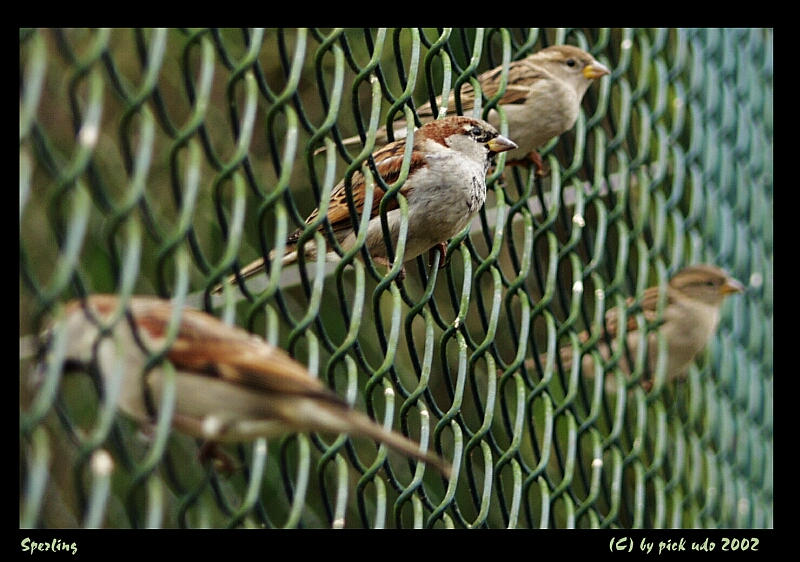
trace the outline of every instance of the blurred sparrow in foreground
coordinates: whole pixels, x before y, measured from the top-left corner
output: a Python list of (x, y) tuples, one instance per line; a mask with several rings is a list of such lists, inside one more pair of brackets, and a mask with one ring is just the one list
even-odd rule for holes
[[(693, 265), (678, 271), (668, 283), (661, 322), (657, 329), (664, 337), (666, 348), (666, 359), (665, 380), (670, 381), (685, 377), (688, 368), (698, 354), (710, 341), (718, 325), (721, 306), (726, 296), (744, 291), (745, 287), (720, 268), (709, 265)], [(642, 312), (648, 324), (659, 322), (657, 314), (659, 287), (654, 285), (645, 290), (641, 304)], [(635, 312), (627, 315), (627, 347), (632, 361), (636, 360), (640, 337)], [(651, 377), (655, 375), (658, 352), (658, 339), (655, 330), (647, 336), (647, 374)], [(610, 309), (606, 315), (606, 326), (613, 350), (617, 350), (619, 329), (617, 309)], [(563, 368), (570, 369), (572, 364), (573, 348), (568, 346), (559, 349)], [(591, 378), (595, 364), (589, 352), (582, 358), (582, 374)], [(596, 346), (604, 360), (608, 360), (611, 355), (605, 339), (602, 335)], [(619, 365), (626, 374), (631, 372), (627, 354), (622, 352)], [(648, 391), (652, 386), (652, 381), (642, 379), (642, 386)], [(582, 342), (587, 341), (589, 335), (584, 332), (579, 336)], [(533, 367), (533, 359), (528, 359), (525, 366)]]
[[(486, 200), (486, 172), (491, 161), (498, 153), (516, 148), (515, 143), (499, 134), (492, 126), (481, 120), (465, 117), (455, 116), (434, 121), (415, 131), (408, 175), (399, 192), (408, 199), (408, 227), (403, 261), (407, 262), (437, 245), (442, 252), (441, 265), (445, 260), (445, 242), (465, 228)], [(374, 261), (390, 267), (381, 224), (380, 203), (385, 194), (376, 181), (370, 209), (364, 209), (367, 189), (364, 175), (357, 170), (351, 177), (352, 198), (359, 217), (367, 211), (370, 219), (367, 229), (365, 244)], [(345, 183), (341, 181), (332, 191), (326, 218), (344, 252), (353, 247), (357, 236), (348, 207)], [(385, 146), (372, 154), (377, 170), (389, 186), (398, 179), (405, 153), (405, 138)], [(388, 203), (386, 216), (393, 246), (396, 250), (401, 222), (401, 212), (396, 198)], [(289, 236), (283, 261), (284, 265), (296, 262), (298, 255), (297, 243), (302, 233), (302, 227)], [(264, 259), (259, 258), (239, 271), (242, 278), (248, 278), (264, 269)], [(306, 259), (315, 259), (317, 250), (311, 239), (304, 247)], [(339, 261), (339, 256), (333, 248), (327, 248), (327, 261)], [(306, 220), (306, 225), (318, 220), (318, 208)], [(324, 232), (324, 222), (317, 229)], [(235, 274), (227, 282), (235, 282)], [(221, 284), (213, 292), (221, 292)]]
[[(309, 374), (305, 367), (281, 350), (245, 330), (224, 323), (211, 315), (185, 307), (181, 314), (177, 337), (165, 355), (175, 369), (175, 402), (172, 426), (187, 434), (207, 440), (212, 443), (242, 441), (294, 432), (329, 432), (369, 438), (382, 443), (407, 456), (430, 464), (449, 478), (450, 465), (434, 454), (420, 450), (419, 445), (400, 434), (384, 428), (350, 406), (320, 381)], [(163, 368), (159, 365), (143, 376), (142, 371), (148, 357), (143, 348), (157, 353), (163, 348), (173, 310), (171, 302), (141, 295), (130, 300), (127, 314), (116, 323), (108, 337), (101, 337), (98, 322), (107, 323), (122, 303), (115, 295), (94, 295), (83, 301), (73, 301), (67, 304), (64, 318), (67, 347), (65, 364), (88, 364), (95, 358), (107, 392), (114, 387), (111, 380), (118, 371), (122, 378), (116, 403), (123, 412), (141, 424), (150, 425), (154, 420), (147, 407), (146, 395), (156, 411), (161, 409), (165, 382)]]
[[(609, 69), (583, 50), (569, 45), (557, 45), (545, 48), (523, 59), (511, 62), (508, 71), (508, 79), (505, 92), (497, 103), (505, 110), (508, 126), (508, 135), (519, 146), (508, 153), (506, 165), (535, 163), (539, 171), (543, 169), (541, 158), (536, 150), (551, 139), (571, 129), (577, 120), (581, 102), (592, 81), (610, 73)], [(502, 65), (481, 74), (478, 78), (484, 97), (491, 100), (501, 88)], [(462, 85), (460, 97), (463, 113), (468, 114), (475, 108), (475, 92), (470, 82)], [(429, 102), (417, 109), (420, 120), (425, 123), (436, 117)], [(404, 137), (406, 133), (406, 122), (401, 119), (394, 122), (395, 140)], [(500, 120), (498, 111), (493, 108), (488, 115), (488, 121), (499, 130)], [(448, 115), (456, 114), (455, 94), (451, 91), (446, 110)], [(387, 143), (386, 127), (379, 129), (376, 143)], [(358, 136), (343, 140), (345, 145), (361, 143)], [(437, 106), (441, 104), (441, 98), (437, 98)]]

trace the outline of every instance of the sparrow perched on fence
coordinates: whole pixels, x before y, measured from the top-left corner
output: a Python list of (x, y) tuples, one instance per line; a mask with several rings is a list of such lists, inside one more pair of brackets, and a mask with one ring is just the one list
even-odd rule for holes
[[(542, 163), (537, 149), (553, 138), (573, 128), (578, 116), (581, 102), (592, 81), (610, 73), (609, 69), (585, 51), (570, 45), (555, 45), (543, 49), (523, 59), (509, 63), (506, 88), (498, 103), (504, 110), (508, 125), (508, 135), (519, 146), (508, 153), (506, 165), (533, 162), (542, 170)], [(501, 88), (502, 65), (483, 73), (477, 78), (484, 96), (490, 100)], [(463, 114), (472, 111), (475, 106), (475, 92), (471, 84), (467, 83), (461, 89), (460, 97)], [(417, 109), (420, 120), (424, 123), (436, 117), (429, 102)], [(403, 138), (407, 131), (405, 121), (401, 119), (394, 122), (395, 139)], [(488, 113), (488, 120), (494, 127), (499, 128), (500, 118), (497, 110), (493, 109)], [(451, 91), (446, 109), (448, 115), (456, 114), (455, 94)], [(381, 128), (376, 138), (377, 143), (387, 143), (386, 128)], [(346, 145), (360, 143), (359, 137), (352, 137), (342, 141)], [(441, 99), (437, 97), (437, 106), (441, 105)]]
[[(419, 445), (399, 433), (384, 428), (353, 408), (282, 350), (243, 329), (226, 324), (212, 315), (185, 307), (181, 313), (176, 337), (163, 356), (174, 366), (175, 399), (172, 426), (183, 432), (215, 443), (244, 441), (294, 432), (320, 432), (341, 433), (373, 439), (407, 456), (427, 463), (449, 477), (450, 465), (435, 454), (420, 450)], [(94, 295), (67, 303), (63, 320), (66, 340), (66, 364), (88, 365), (95, 360), (107, 392), (113, 385), (111, 379), (118, 372), (122, 379), (116, 403), (122, 412), (144, 425), (152, 424), (155, 414), (148, 407), (149, 402), (157, 412), (161, 407), (165, 391), (165, 370), (160, 363), (144, 375), (143, 370), (151, 353), (159, 353), (164, 347), (174, 309), (169, 301), (147, 296), (134, 296), (127, 304), (127, 313), (106, 333), (101, 330), (124, 304), (115, 295)]]
[[(445, 242), (464, 229), (486, 200), (486, 173), (491, 161), (498, 153), (514, 149), (517, 145), (511, 140), (499, 134), (495, 128), (485, 121), (462, 116), (453, 116), (430, 122), (415, 131), (408, 175), (399, 190), (408, 202), (407, 236), (403, 262), (409, 261), (437, 245), (441, 250), (444, 264)], [(358, 170), (351, 177), (351, 196), (358, 215), (368, 212), (370, 219), (367, 229), (365, 244), (372, 258), (379, 263), (390, 266), (381, 226), (380, 205), (385, 193), (376, 180), (370, 209), (365, 209), (367, 186), (364, 175)], [(326, 218), (344, 252), (353, 247), (357, 236), (348, 207), (346, 187), (343, 180), (333, 189), (328, 206)], [(398, 179), (404, 158), (406, 141), (402, 139), (384, 146), (372, 154), (377, 171), (389, 186)], [(401, 222), (401, 212), (397, 198), (388, 201), (386, 217), (393, 246), (396, 250)], [(289, 264), (297, 260), (299, 239), (303, 231), (302, 227), (289, 236), (282, 263)], [(244, 279), (264, 270), (264, 259), (259, 258), (238, 272)], [(314, 259), (317, 253), (312, 240), (304, 245), (305, 259)], [(328, 247), (326, 259), (336, 261), (340, 258), (333, 248)], [(307, 225), (318, 220), (319, 209), (315, 209), (306, 220)], [(320, 223), (318, 230), (324, 232), (324, 223)], [(227, 279), (229, 283), (237, 279), (235, 275)], [(221, 292), (221, 284), (213, 292)]]
[[(721, 305), (728, 295), (744, 291), (745, 287), (738, 281), (716, 266), (700, 264), (687, 267), (677, 272), (670, 280), (666, 288), (666, 298), (661, 319), (657, 313), (659, 287), (655, 286), (645, 289), (640, 308), (648, 325), (661, 322), (647, 337), (647, 374), (652, 377), (655, 373), (658, 354), (658, 341), (656, 330), (663, 335), (666, 347), (666, 359), (665, 380), (670, 381), (683, 378), (697, 355), (708, 343), (714, 334), (718, 325)], [(606, 315), (606, 330), (611, 343), (611, 351), (604, 336), (598, 340), (597, 349), (604, 360), (608, 360), (612, 351), (617, 350), (619, 330), (617, 309), (610, 309)], [(627, 347), (631, 360), (635, 361), (641, 336), (635, 314), (631, 312), (627, 317)], [(561, 347), (559, 354), (564, 369), (571, 369), (573, 354), (573, 346)], [(591, 377), (595, 366), (591, 354), (587, 352), (582, 359), (582, 374)], [(631, 372), (627, 354), (622, 351), (619, 366), (626, 374)], [(642, 384), (647, 391), (652, 385), (652, 381), (643, 379)], [(585, 332), (579, 336), (582, 343), (589, 339)], [(526, 366), (533, 367), (533, 359), (528, 359)]]

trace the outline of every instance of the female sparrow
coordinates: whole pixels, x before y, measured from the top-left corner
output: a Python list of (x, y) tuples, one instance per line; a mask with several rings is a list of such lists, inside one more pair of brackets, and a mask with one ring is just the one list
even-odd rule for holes
[[(379, 441), (405, 455), (430, 464), (448, 477), (451, 467), (435, 454), (420, 450), (418, 445), (399, 433), (386, 429), (354, 409), (283, 351), (243, 329), (229, 325), (206, 313), (184, 307), (181, 313), (176, 337), (165, 353), (175, 372), (175, 399), (172, 425), (185, 433), (214, 443), (251, 440), (291, 432), (320, 432), (343, 433)], [(165, 344), (174, 307), (169, 301), (147, 296), (135, 296), (125, 305), (115, 295), (93, 295), (82, 301), (78, 300), (67, 303), (63, 320), (66, 340), (66, 365), (87, 365), (94, 362), (102, 376), (105, 392), (114, 387), (112, 378), (118, 373), (121, 379), (116, 402), (121, 411), (141, 424), (150, 424), (163, 403), (165, 379), (163, 366), (159, 364), (145, 374), (143, 370), (151, 353), (159, 353)], [(117, 314), (119, 306), (127, 306), (126, 314), (107, 331), (109, 321)]]
[[(646, 288), (641, 303), (641, 310), (648, 324), (660, 322), (656, 330), (664, 335), (667, 362), (665, 372), (667, 381), (683, 378), (697, 355), (709, 342), (717, 328), (721, 306), (726, 296), (744, 291), (746, 287), (718, 267), (702, 264), (687, 267), (677, 272), (668, 283), (662, 318), (658, 317), (659, 286)], [(629, 374), (631, 369), (627, 359), (635, 360), (640, 340), (640, 334), (634, 313), (627, 315), (627, 348), (629, 355), (623, 351), (619, 364), (623, 371)], [(611, 351), (606, 340), (602, 335), (596, 347), (606, 361), (618, 347), (618, 310), (612, 309), (606, 313), (606, 331), (611, 344)], [(649, 332), (647, 340), (647, 373), (650, 377), (655, 373), (658, 354), (657, 331)], [(572, 366), (573, 347), (568, 346), (560, 348), (560, 356), (564, 370)], [(592, 376), (595, 363), (587, 352), (582, 358), (582, 374)], [(643, 380), (642, 384), (648, 391), (652, 385), (651, 380)], [(580, 335), (581, 341), (586, 342), (589, 336), (585, 332)], [(533, 367), (533, 361), (529, 359), (526, 366)]]
[[(482, 120), (461, 116), (453, 116), (430, 122), (415, 131), (409, 173), (399, 191), (406, 197), (408, 204), (407, 237), (403, 262), (409, 261), (435, 246), (440, 247), (444, 264), (444, 242), (464, 229), (486, 200), (485, 176), (491, 161), (498, 153), (516, 148), (516, 144), (502, 135), (490, 124)], [(358, 215), (368, 211), (370, 217), (365, 242), (371, 256), (378, 263), (389, 265), (381, 223), (380, 204), (385, 193), (379, 185), (375, 185), (371, 209), (364, 209), (366, 186), (364, 175), (356, 170), (351, 179), (351, 195)], [(346, 252), (354, 245), (358, 233), (352, 221), (348, 207), (345, 184), (343, 180), (333, 189), (326, 216), (339, 244)], [(378, 172), (387, 184), (395, 183), (400, 173), (405, 151), (406, 140), (398, 140), (374, 152), (372, 156)], [(393, 198), (388, 204), (386, 216), (392, 242), (396, 249), (401, 220), (401, 212), (397, 200)], [(297, 244), (302, 232), (302, 227), (288, 237), (283, 263), (288, 264), (297, 260), (298, 252)], [(264, 269), (264, 259), (259, 258), (239, 271), (242, 278), (248, 278)], [(317, 252), (310, 241), (303, 250), (307, 259), (314, 259)], [(326, 259), (336, 261), (340, 258), (333, 248), (328, 248)], [(319, 215), (316, 208), (306, 220), (306, 225), (314, 222)], [(228, 282), (236, 280), (236, 275), (229, 277)], [(324, 233), (324, 224), (318, 230)], [(220, 285), (213, 292), (221, 291)]]
[[(506, 88), (498, 103), (505, 110), (508, 126), (508, 134), (518, 146), (508, 154), (506, 164), (522, 164), (532, 161), (542, 170), (541, 158), (536, 150), (551, 139), (571, 129), (577, 120), (582, 99), (593, 80), (610, 73), (609, 69), (585, 51), (570, 45), (555, 45), (543, 49), (525, 58), (510, 63)], [(500, 66), (480, 74), (478, 78), (483, 95), (491, 99), (500, 90), (502, 70)], [(461, 89), (460, 99), (463, 113), (469, 113), (475, 106), (475, 92), (471, 84), (467, 83)], [(429, 102), (417, 109), (420, 120), (424, 123), (435, 117)], [(395, 140), (405, 136), (406, 126), (404, 120), (394, 121)], [(451, 91), (446, 108), (448, 115), (456, 114), (455, 94)], [(496, 109), (491, 109), (487, 119), (494, 127), (499, 128), (499, 115)], [(386, 129), (381, 128), (375, 142), (387, 143)], [(358, 143), (360, 137), (351, 137), (343, 141), (345, 145)], [(441, 99), (437, 97), (437, 106), (441, 104)]]

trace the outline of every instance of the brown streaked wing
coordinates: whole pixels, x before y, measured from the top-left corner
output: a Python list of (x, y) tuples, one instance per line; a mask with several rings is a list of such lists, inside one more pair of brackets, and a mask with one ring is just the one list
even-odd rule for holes
[[(304, 366), (279, 349), (240, 328), (228, 325), (212, 316), (193, 309), (184, 309), (178, 336), (166, 356), (177, 370), (194, 372), (202, 376), (214, 377), (262, 392), (294, 394), (318, 398), (341, 404), (340, 398), (307, 372)], [(160, 307), (134, 301), (132, 308), (138, 323), (152, 338), (160, 338), (165, 336), (172, 308), (162, 302)]]
[[(528, 97), (531, 85), (534, 81), (544, 76), (542, 71), (525, 59), (509, 63), (508, 79), (505, 90), (497, 103), (505, 105), (510, 104), (524, 103)], [(485, 97), (490, 98), (496, 95), (500, 88), (502, 75), (502, 67), (498, 67), (482, 73), (478, 79)], [(462, 104), (465, 111), (474, 107), (474, 92), (471, 84), (466, 84), (462, 91)], [(447, 111), (455, 111), (455, 102), (454, 97), (451, 93)], [(464, 93), (471, 94), (465, 97)]]
[[(509, 64), (508, 81), (503, 95), (497, 103), (502, 104), (511, 104), (524, 103), (528, 96), (531, 85), (534, 81), (544, 76), (543, 72), (525, 58), (517, 61), (513, 61)], [(502, 72), (502, 67), (497, 67), (486, 71), (478, 77), (484, 96), (490, 98), (499, 91)], [(465, 83), (462, 87), (460, 96), (462, 105), (462, 109), (465, 113), (474, 108), (474, 89), (470, 83)], [(432, 109), (429, 102), (416, 110), (420, 118), (433, 117)], [(456, 113), (455, 94), (451, 91), (448, 99), (447, 112), (451, 114)], [(440, 96), (437, 100), (441, 104)]]
[[(405, 140), (400, 140), (389, 144), (376, 151), (373, 155), (379, 173), (386, 184), (391, 184), (397, 180), (400, 174), (405, 148)], [(327, 214), (327, 219), (334, 232), (352, 228), (351, 217), (347, 202), (347, 194), (344, 182), (342, 180), (332, 192)], [(351, 181), (351, 190), (353, 202), (357, 213), (361, 214), (363, 211), (366, 193), (366, 185), (364, 175), (358, 170), (353, 173)], [(370, 217), (378, 216), (380, 209), (380, 203), (386, 192), (376, 183), (374, 190), (372, 205), (370, 211)], [(426, 162), (424, 155), (416, 151), (412, 153), (409, 171), (409, 175)], [(298, 228), (289, 238), (289, 242), (296, 242), (303, 230)], [(413, 191), (410, 186), (403, 185), (399, 192), (407, 197)], [(318, 217), (318, 209), (315, 209), (306, 220), (307, 225), (312, 222)], [(400, 207), (394, 197), (387, 206), (387, 211)], [(319, 231), (323, 230), (324, 226), (320, 225)]]
[[(659, 294), (659, 288), (656, 286), (649, 287), (644, 291), (641, 303), (641, 312), (643, 313), (648, 324), (653, 323), (657, 321), (657, 310)], [(618, 312), (616, 308), (607, 312), (606, 317), (606, 325), (608, 333), (612, 337), (618, 336)], [(629, 313), (626, 317), (626, 326), (629, 333), (638, 328), (635, 313)], [(671, 302), (672, 296), (669, 290), (667, 293), (665, 306)], [(625, 300), (628, 307), (635, 301), (632, 297)]]
[[(526, 59), (512, 62), (509, 66), (508, 79), (505, 91), (499, 101), (500, 104), (509, 104), (522, 103), (526, 100), (533, 82), (545, 75), (542, 71)], [(490, 98), (498, 92), (501, 84), (502, 68), (498, 67), (483, 74), (479, 78), (485, 97)]]

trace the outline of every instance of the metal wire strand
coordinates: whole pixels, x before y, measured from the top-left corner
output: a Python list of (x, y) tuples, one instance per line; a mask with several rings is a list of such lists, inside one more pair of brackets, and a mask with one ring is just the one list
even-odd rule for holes
[[(20, 29), (20, 527), (511, 528), (768, 528), (773, 526), (773, 126), (773, 34), (771, 29), (397, 28), (361, 29)], [(292, 355), (358, 411), (434, 451), (453, 466), (450, 480), (367, 439), (311, 432), (220, 447), (217, 461), (202, 463), (205, 444), (171, 429), (175, 372), (161, 349), (149, 355), (141, 377), (156, 365), (165, 373), (165, 400), (150, 412), (153, 427), (136, 427), (116, 407), (117, 378), (100, 378), (95, 364), (73, 373), (62, 328), (63, 302), (96, 293), (155, 295), (194, 306), (257, 334)], [(410, 169), (410, 157), (396, 182), (386, 183), (371, 155), (382, 144), (381, 128), (402, 119), (410, 137), (426, 103), (441, 117), (451, 95), (458, 112), (466, 110), (464, 91), (475, 91), (475, 116), (499, 115), (499, 129), (509, 135), (513, 108), (500, 102), (516, 84), (511, 65), (548, 45), (565, 43), (583, 48), (612, 70), (588, 88), (574, 128), (538, 148), (548, 173), (498, 160), (487, 174), (487, 201), (470, 226), (447, 243), (446, 256), (434, 251), (402, 266), (409, 204), (401, 189)], [(646, 287), (665, 284), (682, 266), (703, 262), (718, 264), (748, 287), (725, 302), (716, 334), (679, 381), (666, 380), (665, 339), (642, 310)], [(359, 214), (349, 186), (356, 171), (365, 176), (369, 198), (384, 191), (379, 207), (392, 267), (375, 264), (365, 245), (367, 217)], [(342, 181), (357, 242), (345, 251), (324, 216), (328, 197)], [(280, 262), (289, 234), (300, 228), (300, 242), (318, 246), (318, 258), (299, 256), (297, 266)], [(211, 289), (259, 257), (265, 270), (212, 296)], [(612, 346), (611, 308), (624, 335), (637, 328), (641, 346)], [(477, 79), (485, 70), (500, 67), (500, 89), (488, 96)], [(401, 212), (401, 237), (394, 244), (385, 219), (390, 204)], [(654, 369), (646, 362), (645, 345), (657, 345)], [(325, 262), (325, 248), (340, 255), (337, 263)], [(113, 321), (100, 337), (113, 337)]]

